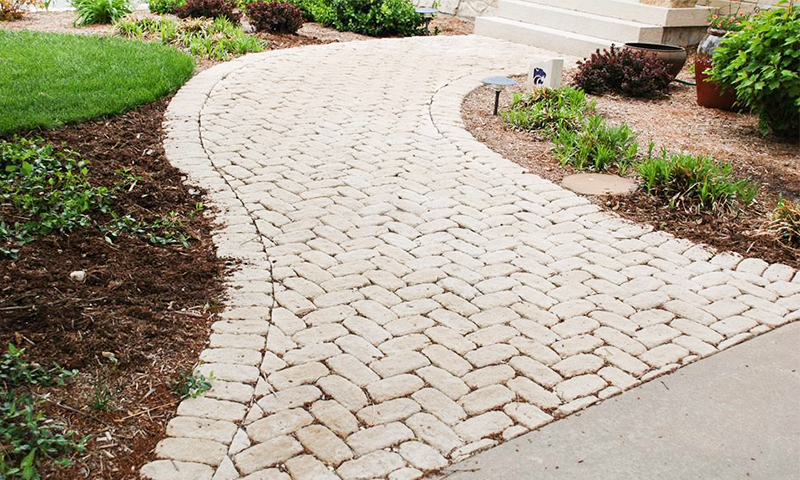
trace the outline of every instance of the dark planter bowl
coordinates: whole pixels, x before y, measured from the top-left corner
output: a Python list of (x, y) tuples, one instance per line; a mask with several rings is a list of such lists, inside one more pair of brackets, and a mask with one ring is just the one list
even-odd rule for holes
[(653, 55), (667, 64), (668, 71), (673, 81), (685, 64), (687, 59), (687, 54), (685, 48), (676, 45), (645, 43), (626, 43), (624, 47), (632, 50), (641, 51)]

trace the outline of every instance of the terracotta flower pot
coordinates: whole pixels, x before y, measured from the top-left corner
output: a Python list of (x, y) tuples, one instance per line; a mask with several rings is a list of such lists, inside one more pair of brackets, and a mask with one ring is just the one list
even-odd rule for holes
[(709, 28), (706, 35), (698, 46), (698, 52), (695, 61), (695, 75), (697, 98), (697, 102), (700, 106), (725, 110), (734, 110), (734, 104), (736, 100), (735, 93), (728, 88), (724, 88), (708, 78), (708, 76), (703, 72), (712, 67), (712, 60), (713, 54), (722, 41), (727, 32), (723, 30), (713, 28)]
[(632, 50), (641, 51), (654, 56), (666, 64), (672, 80), (674, 80), (685, 64), (687, 59), (687, 54), (685, 48), (675, 45), (647, 43), (633, 42), (631, 43), (626, 43), (624, 47)]
[(695, 59), (695, 78), (697, 98), (698, 105), (708, 108), (713, 108), (730, 111), (734, 109), (734, 105), (736, 98), (734, 92), (727, 88), (721, 88), (719, 84), (709, 79), (704, 71), (712, 66), (711, 62), (703, 59)]

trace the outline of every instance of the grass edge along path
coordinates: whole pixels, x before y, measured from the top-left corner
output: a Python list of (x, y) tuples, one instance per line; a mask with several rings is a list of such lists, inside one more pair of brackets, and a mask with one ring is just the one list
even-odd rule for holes
[(194, 61), (190, 56), (172, 47), (160, 44), (111, 37), (37, 32), (24, 30), (12, 31), (0, 30), (0, 136), (40, 127), (47, 128), (113, 114), (118, 114), (154, 101), (175, 91), (190, 78), (194, 70)]

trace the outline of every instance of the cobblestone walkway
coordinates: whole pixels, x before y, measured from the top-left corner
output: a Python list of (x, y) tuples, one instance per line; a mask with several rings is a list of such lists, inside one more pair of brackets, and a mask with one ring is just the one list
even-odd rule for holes
[(197, 184), (209, 189), (223, 226), (215, 236), (220, 255), (240, 258), (244, 265), (229, 278), (229, 301), (201, 358), (203, 374), (215, 373), (214, 387), (202, 397), (183, 401), (156, 451), (159, 459), (142, 468), (146, 478), (235, 480), (412, 479), (701, 358), (800, 317), (800, 275), (791, 268), (725, 254), (715, 255), (699, 246), (604, 214), (588, 201), (523, 170), (477, 143), (463, 128), (459, 112), (460, 100), (488, 74), (521, 72), (538, 52), (529, 47), (474, 37), (439, 37), (337, 44), (251, 55), (200, 74), (177, 94), (168, 111), (168, 157)]

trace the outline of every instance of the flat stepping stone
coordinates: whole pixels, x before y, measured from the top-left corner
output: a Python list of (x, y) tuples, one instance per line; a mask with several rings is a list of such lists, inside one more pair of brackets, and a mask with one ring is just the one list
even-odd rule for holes
[(639, 185), (633, 180), (615, 175), (590, 173), (582, 173), (565, 177), (562, 182), (562, 186), (577, 193), (588, 195), (604, 196), (607, 195), (625, 195), (635, 192)]

